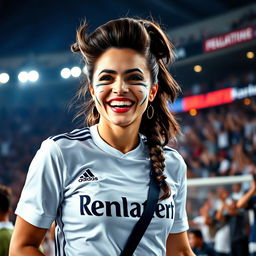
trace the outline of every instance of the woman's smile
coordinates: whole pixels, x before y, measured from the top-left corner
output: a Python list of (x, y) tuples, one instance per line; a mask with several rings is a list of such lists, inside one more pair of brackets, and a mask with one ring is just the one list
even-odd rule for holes
[(114, 112), (119, 113), (123, 113), (129, 111), (131, 109), (135, 102), (131, 100), (128, 98), (122, 97), (118, 97), (120, 98), (114, 98), (108, 101), (107, 103)]

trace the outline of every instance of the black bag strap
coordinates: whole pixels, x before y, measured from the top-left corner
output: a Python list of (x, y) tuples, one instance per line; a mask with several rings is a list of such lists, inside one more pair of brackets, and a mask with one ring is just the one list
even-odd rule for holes
[(160, 187), (155, 178), (152, 171), (151, 170), (148, 196), (144, 210), (141, 217), (135, 225), (126, 243), (125, 247), (121, 253), (120, 256), (132, 256), (139, 243), (143, 236), (147, 228), (150, 223), (157, 205), (157, 203), (159, 199)]

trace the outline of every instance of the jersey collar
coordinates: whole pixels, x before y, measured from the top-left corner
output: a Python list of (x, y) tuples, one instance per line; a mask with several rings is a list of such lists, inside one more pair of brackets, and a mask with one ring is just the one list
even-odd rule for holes
[(97, 124), (95, 125), (90, 127), (90, 132), (93, 140), (96, 145), (102, 150), (107, 153), (119, 158), (137, 158), (135, 159), (141, 158), (145, 159), (145, 151), (147, 150), (145, 145), (144, 142), (143, 136), (140, 134), (139, 135), (140, 141), (138, 146), (134, 149), (126, 153), (123, 153), (115, 148), (111, 146), (102, 139), (98, 133)]

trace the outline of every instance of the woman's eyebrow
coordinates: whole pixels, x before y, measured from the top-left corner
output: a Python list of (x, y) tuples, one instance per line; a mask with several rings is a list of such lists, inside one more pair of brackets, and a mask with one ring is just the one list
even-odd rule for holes
[(107, 73), (116, 74), (118, 73), (114, 70), (108, 69), (103, 69), (98, 75), (98, 76), (103, 73)]
[(144, 73), (138, 68), (132, 68), (134, 69), (129, 69), (124, 72), (124, 74), (126, 74), (134, 72), (138, 72), (142, 74)]
[[(144, 73), (138, 68), (132, 68), (134, 69), (129, 69), (124, 72), (124, 74), (128, 74), (134, 72), (138, 72), (142, 74)], [(98, 76), (103, 73), (106, 73), (117, 74), (117, 71), (109, 69), (103, 69), (98, 75)]]

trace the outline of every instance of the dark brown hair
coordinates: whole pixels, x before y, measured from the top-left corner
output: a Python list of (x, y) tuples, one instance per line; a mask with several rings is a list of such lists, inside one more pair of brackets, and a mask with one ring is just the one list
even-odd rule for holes
[(0, 212), (5, 213), (7, 213), (9, 209), (11, 206), (11, 199), (12, 193), (11, 188), (8, 187), (3, 185), (0, 185)]
[(143, 115), (140, 127), (140, 133), (146, 136), (150, 155), (151, 163), (163, 193), (161, 200), (170, 196), (170, 188), (165, 180), (166, 178), (164, 174), (165, 160), (163, 148), (180, 130), (179, 126), (168, 107), (168, 102), (173, 102), (177, 96), (180, 87), (168, 71), (168, 66), (174, 58), (173, 47), (170, 41), (158, 24), (152, 21), (132, 18), (122, 18), (110, 21), (98, 28), (90, 34), (85, 33), (89, 24), (82, 25), (77, 32), (77, 42), (71, 46), (72, 52), (81, 52), (83, 57), (88, 71), (84, 82), (77, 94), (76, 100), (81, 103), (77, 117), (84, 117), (88, 125), (93, 125), (99, 122), (99, 114), (96, 109), (94, 102), (90, 95), (88, 88), (92, 80), (95, 62), (106, 50), (112, 47), (121, 48), (129, 48), (134, 50), (143, 55), (146, 59), (151, 75), (151, 79), (152, 85), (158, 83), (159, 87), (157, 94), (154, 100), (151, 104), (156, 112), (151, 119), (147, 118), (146, 111)]

